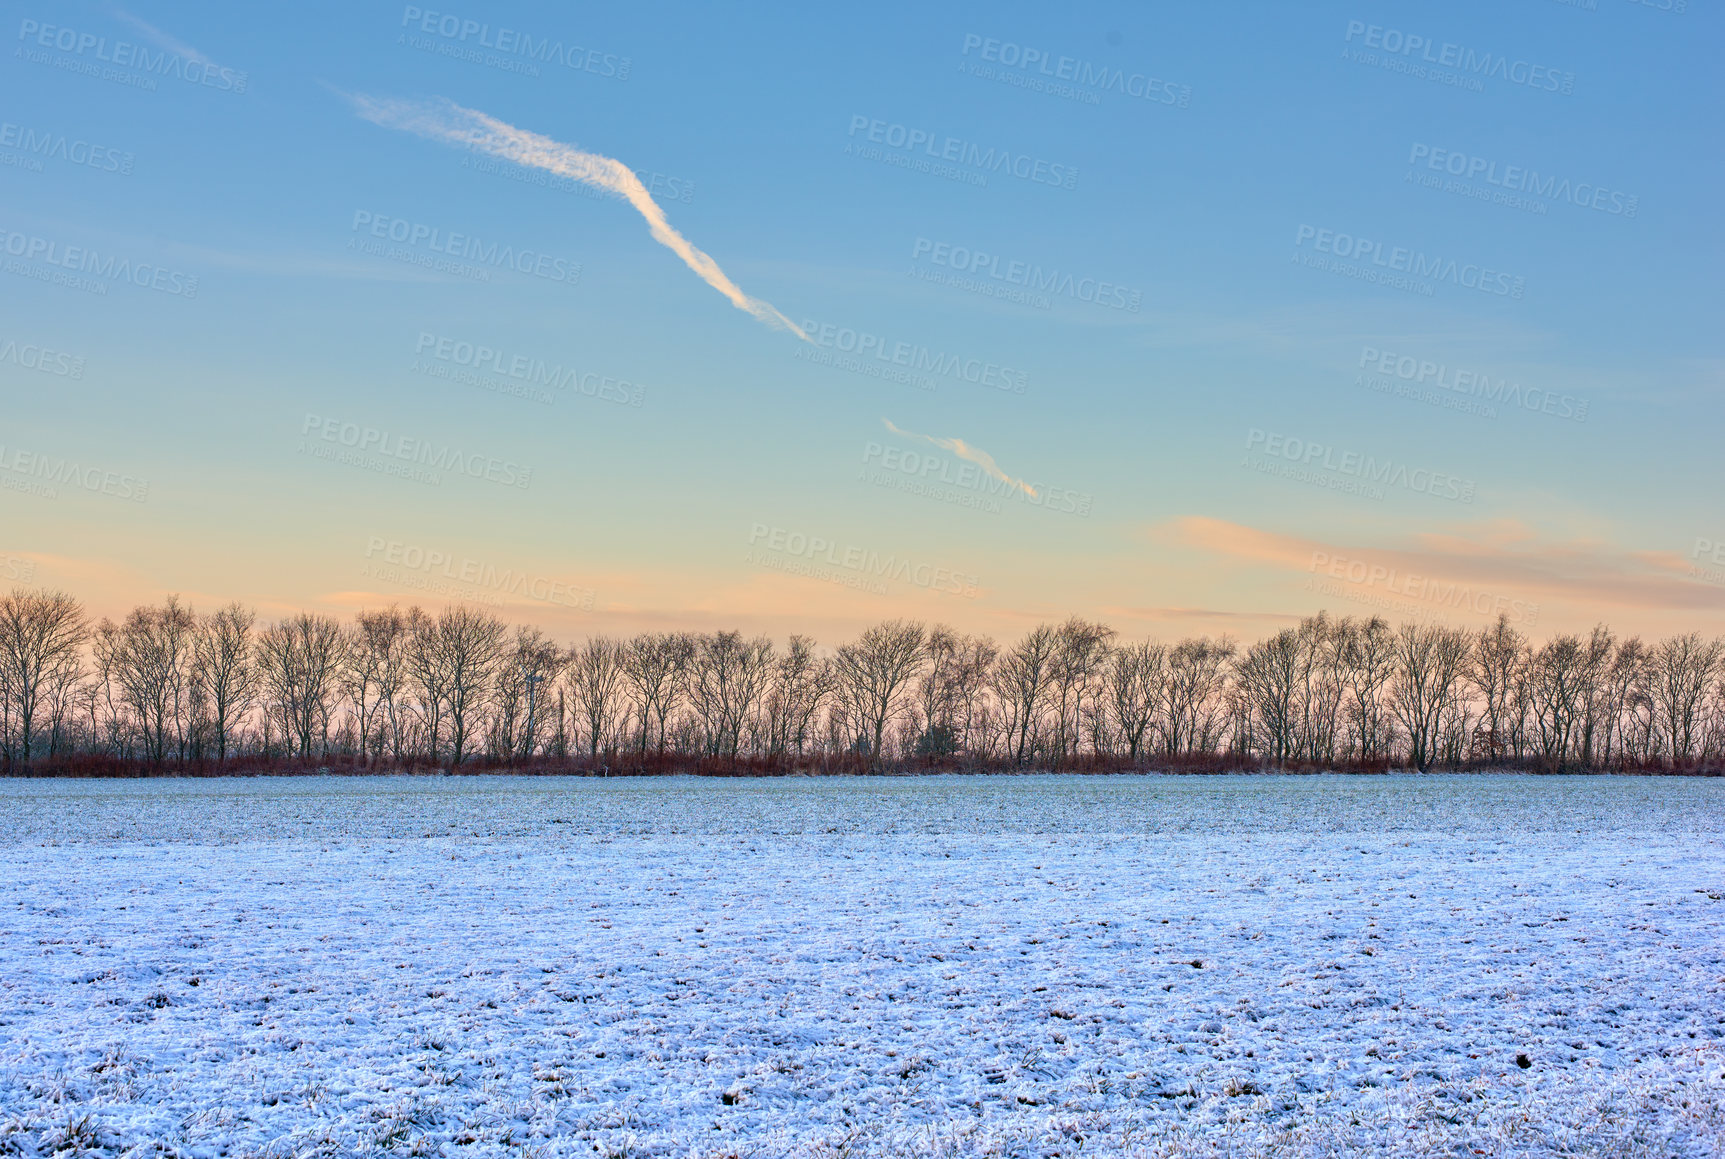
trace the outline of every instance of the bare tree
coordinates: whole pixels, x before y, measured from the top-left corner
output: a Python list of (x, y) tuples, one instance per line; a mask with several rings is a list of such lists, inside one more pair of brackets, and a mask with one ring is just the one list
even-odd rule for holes
[(872, 763), (881, 760), (886, 729), (909, 707), (910, 691), (924, 656), (926, 634), (922, 624), (895, 619), (869, 628), (856, 641), (839, 647), (836, 663), (840, 694), (845, 701), (860, 748), (865, 749)]
[(1129, 761), (1136, 763), (1142, 751), (1145, 738), (1153, 724), (1161, 701), (1166, 675), (1167, 649), (1161, 644), (1142, 642), (1115, 649), (1111, 655), (1106, 681), (1107, 704), (1116, 734), (1125, 744)]
[(668, 720), (685, 697), (687, 676), (694, 650), (692, 638), (679, 632), (638, 635), (626, 645), (623, 655), (623, 678), (632, 696), (639, 732), (641, 753), (645, 754), (649, 744), (656, 737), (656, 751), (664, 752)]
[(929, 630), (925, 648), (926, 663), (917, 682), (916, 697), (917, 728), (920, 734), (915, 745), (919, 756), (949, 756), (956, 752), (960, 745), (954, 721), (958, 706), (957, 700), (960, 636), (946, 625), (937, 625)]
[(1651, 736), (1651, 700), (1647, 692), (1649, 673), (1649, 652), (1639, 637), (1630, 637), (1618, 646), (1605, 680), (1607, 704), (1604, 713), (1607, 728), (1598, 752), (1599, 762), (1608, 764), (1615, 760), (1637, 757), (1648, 759), (1647, 742)]
[(990, 675), (998, 661), (1000, 650), (995, 640), (983, 635), (960, 637), (951, 668), (951, 686), (955, 709), (955, 722), (960, 748), (968, 752), (987, 753), (991, 748), (980, 727), (989, 712)]
[(1385, 620), (1374, 617), (1364, 622), (1350, 626), (1343, 647), (1344, 665), (1347, 671), (1346, 716), (1352, 730), (1352, 749), (1359, 759), (1370, 762), (1386, 754), (1392, 741), (1384, 699), (1385, 690), (1395, 670), (1395, 637)]
[(1706, 641), (1696, 632), (1664, 639), (1654, 648), (1649, 659), (1649, 692), (1655, 712), (1656, 725), (1664, 742), (1663, 752), (1675, 765), (1687, 761), (1696, 755), (1707, 692), (1721, 669), (1722, 646), (1719, 640)]
[(135, 607), (118, 630), (112, 671), (142, 741), (146, 759), (158, 766), (166, 760), (171, 750), (183, 758), (189, 721), (189, 673), (196, 622), (192, 611), (171, 594), (161, 608)]
[(602, 748), (608, 745), (622, 712), (620, 696), (624, 670), (625, 646), (616, 640), (606, 637), (594, 637), (570, 654), (566, 670), (565, 681), (577, 713), (586, 729), (590, 758), (596, 760)]
[(1333, 620), (1323, 610), (1318, 615), (1302, 620), (1297, 631), (1301, 654), (1300, 661), (1301, 688), (1299, 696), (1298, 753), (1311, 761), (1330, 763), (1335, 759), (1339, 719), (1348, 681), (1347, 661), (1355, 625), (1349, 619)]
[(58, 702), (59, 692), (77, 681), (83, 647), (90, 632), (80, 604), (65, 592), (16, 589), (0, 599), (0, 726), (0, 750), (9, 769), (16, 763), (27, 766), (32, 759), (36, 734), (45, 702)]
[(138, 731), (131, 717), (123, 682), (125, 667), (125, 641), (121, 628), (105, 617), (91, 634), (91, 652), (94, 670), (86, 691), (83, 706), (89, 717), (92, 738), (100, 738), (110, 754), (119, 759), (129, 759), (133, 754), (133, 743)]
[(1256, 749), (1273, 762), (1283, 762), (1297, 755), (1300, 732), (1300, 721), (1297, 714), (1304, 676), (1305, 652), (1300, 634), (1293, 629), (1284, 629), (1268, 639), (1251, 644), (1235, 666), (1235, 682), (1245, 710), (1241, 722), (1253, 731), (1250, 740), (1243, 746)]
[(1615, 637), (1605, 625), (1598, 624), (1583, 645), (1580, 667), (1579, 709), (1580, 713), (1578, 750), (1574, 755), (1584, 766), (1592, 766), (1595, 761), (1597, 746), (1607, 742), (1613, 723), (1609, 716), (1615, 709), (1610, 677), (1617, 648)]
[(425, 759), (434, 763), (439, 759), (444, 730), (444, 707), (448, 699), (448, 670), (442, 653), (443, 641), (436, 619), (415, 605), (405, 615), (406, 635), (403, 647), (403, 661), (408, 698), (402, 708), (409, 717), (405, 729), (412, 747), (414, 739), (423, 751)]
[(505, 654), (505, 627), (498, 618), (463, 605), (456, 605), (446, 609), (435, 621), (436, 654), (442, 668), (443, 718), (447, 723), (451, 766), (458, 767), (463, 763)]
[(1100, 697), (1102, 677), (1114, 629), (1104, 624), (1088, 622), (1074, 615), (1057, 629), (1055, 647), (1048, 670), (1049, 705), (1054, 717), (1051, 744), (1054, 769), (1068, 755), (1077, 755), (1081, 741), (1081, 721), (1087, 706)]
[(991, 686), (998, 700), (1010, 758), (1020, 766), (1033, 755), (1040, 741), (1047, 704), (1051, 674), (1059, 644), (1058, 630), (1052, 625), (1042, 624), (1035, 627), (1020, 641), (1001, 655), (992, 674)]
[(689, 695), (698, 718), (702, 721), (708, 755), (737, 757), (744, 728), (751, 718), (771, 676), (774, 656), (772, 642), (763, 636), (749, 641), (734, 631), (698, 636), (693, 651)]
[(257, 653), (262, 689), (290, 747), (304, 760), (326, 752), (332, 708), (338, 692), (344, 658), (344, 636), (338, 622), (330, 617), (303, 612), (267, 627), (258, 637)]
[(1436, 758), (1443, 712), (1449, 706), (1471, 650), (1472, 638), (1464, 631), (1435, 624), (1403, 623), (1395, 639), (1397, 669), (1389, 703), (1409, 740), (1409, 761), (1421, 772), (1427, 772)]
[(404, 727), (401, 698), (407, 679), (408, 617), (393, 606), (376, 612), (360, 612), (348, 636), (342, 688), (354, 710), (361, 760), (374, 765), (380, 762), (386, 745), (391, 749), (393, 759), (399, 762), (403, 755)]
[(791, 635), (785, 651), (776, 662), (766, 700), (768, 755), (801, 754), (814, 735), (814, 721), (833, 693), (837, 679), (834, 661), (816, 655), (813, 641), (802, 635)]
[(1511, 706), (1519, 684), (1524, 676), (1527, 660), (1527, 641), (1510, 623), (1507, 614), (1500, 614), (1493, 626), (1482, 630), (1475, 638), (1466, 676), (1483, 700), (1481, 733), (1474, 746), (1476, 753), (1483, 748), (1487, 757), (1493, 759), (1503, 756), (1510, 747)]
[(1163, 688), (1164, 704), (1160, 722), (1163, 729), (1165, 751), (1174, 754), (1189, 752), (1212, 753), (1221, 741), (1221, 728), (1227, 716), (1224, 694), (1228, 686), (1228, 665), (1235, 652), (1234, 641), (1225, 636), (1214, 641), (1206, 637), (1180, 641), (1168, 654), (1168, 676)]
[(252, 657), (252, 634), (256, 613), (235, 602), (203, 618), (199, 624), (193, 647), (193, 684), (197, 691), (196, 699), (204, 706), (209, 730), (218, 763), (225, 763), (237, 729), (253, 706), (258, 686), (258, 673)]
[(495, 755), (513, 760), (529, 758), (538, 747), (541, 733), (551, 713), (546, 701), (565, 663), (565, 654), (536, 628), (518, 627), (497, 667), (490, 720), (490, 748)]
[(1578, 637), (1566, 634), (1553, 638), (1534, 653), (1528, 667), (1527, 677), (1532, 705), (1532, 717), (1543, 761), (1551, 768), (1560, 767), (1568, 756), (1572, 734), (1575, 730), (1582, 689), (1583, 647)]

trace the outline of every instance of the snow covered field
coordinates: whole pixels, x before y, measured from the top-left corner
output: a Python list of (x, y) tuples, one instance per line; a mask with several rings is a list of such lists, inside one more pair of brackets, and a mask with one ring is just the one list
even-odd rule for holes
[(0, 783), (0, 1155), (1328, 1155), (1719, 1155), (1725, 1147), (1725, 781), (1434, 776), (1371, 778), (952, 778), (822, 781), (579, 781), (491, 778)]

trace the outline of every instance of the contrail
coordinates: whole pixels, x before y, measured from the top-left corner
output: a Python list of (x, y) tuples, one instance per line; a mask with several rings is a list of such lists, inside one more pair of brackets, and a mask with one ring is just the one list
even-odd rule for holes
[(136, 29), (155, 44), (190, 61), (209, 67), (216, 67), (213, 62), (195, 49), (122, 9), (111, 7), (110, 11), (115, 17)]
[(773, 306), (742, 291), (709, 256), (678, 233), (629, 167), (616, 159), (584, 151), (536, 133), (514, 127), (491, 116), (444, 99), (431, 102), (405, 101), (354, 94), (348, 96), (360, 116), (380, 126), (405, 131), (428, 139), (466, 146), (523, 165), (571, 178), (625, 199), (646, 219), (653, 237), (680, 257), (690, 269), (739, 308), (770, 325), (786, 329), (806, 341), (811, 341), (803, 331)]
[(959, 438), (939, 438), (899, 429), (889, 420), (883, 418), (883, 422), (889, 431), (904, 437), (922, 440), (950, 451), (961, 458), (977, 464), (988, 475), (1021, 491), (1029, 498), (1036, 498), (1038, 493), (1034, 488), (1022, 480), (1011, 477), (998, 467), (991, 455)]

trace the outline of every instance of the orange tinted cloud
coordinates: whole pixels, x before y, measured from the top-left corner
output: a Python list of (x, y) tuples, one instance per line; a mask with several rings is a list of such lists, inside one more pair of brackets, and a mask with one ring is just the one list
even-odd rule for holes
[(1540, 598), (1647, 611), (1704, 609), (1725, 612), (1725, 590), (1694, 579), (1689, 562), (1676, 553), (1623, 550), (1600, 540), (1542, 541), (1534, 532), (1516, 521), (1500, 521), (1414, 535), (1410, 544), (1377, 546), (1338, 544), (1264, 530), (1219, 519), (1191, 515), (1174, 521), (1169, 530), (1175, 542), (1239, 559), (1251, 560), (1309, 573), (1335, 559), (1362, 560), (1406, 573), (1499, 587)]

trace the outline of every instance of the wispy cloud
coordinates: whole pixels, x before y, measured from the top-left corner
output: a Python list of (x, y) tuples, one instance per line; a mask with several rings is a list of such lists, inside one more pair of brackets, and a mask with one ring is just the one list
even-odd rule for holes
[(1366, 560), (1415, 575), (1502, 586), (1529, 595), (1596, 606), (1607, 605), (1644, 610), (1725, 610), (1725, 593), (1692, 577), (1689, 563), (1676, 553), (1625, 550), (1598, 540), (1544, 541), (1519, 521), (1501, 520), (1417, 534), (1399, 544), (1341, 546), (1208, 517), (1190, 516), (1175, 520), (1170, 529), (1172, 541), (1230, 557), (1310, 573), (1316, 553)]
[(715, 260), (676, 231), (640, 181), (625, 163), (520, 128), (448, 100), (411, 101), (347, 94), (360, 116), (382, 127), (404, 131), (431, 140), (468, 147), (508, 161), (570, 178), (623, 198), (647, 220), (652, 237), (678, 255), (690, 269), (739, 308), (770, 325), (790, 331), (807, 342), (808, 335), (768, 302), (745, 293), (724, 273)]
[(212, 68), (216, 67), (212, 61), (197, 50), (139, 18), (122, 9), (115, 7), (110, 9), (115, 18), (137, 30), (143, 37), (162, 49), (188, 60)]
[(917, 439), (949, 451), (962, 459), (975, 463), (989, 476), (1023, 492), (1028, 498), (1037, 498), (1037, 491), (1023, 480), (1012, 477), (1000, 469), (991, 455), (957, 437), (940, 438), (921, 434), (896, 427), (891, 421), (883, 418), (883, 422), (888, 430), (902, 437)]

